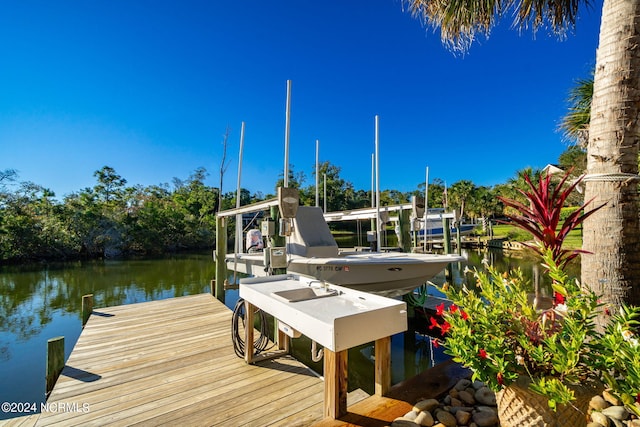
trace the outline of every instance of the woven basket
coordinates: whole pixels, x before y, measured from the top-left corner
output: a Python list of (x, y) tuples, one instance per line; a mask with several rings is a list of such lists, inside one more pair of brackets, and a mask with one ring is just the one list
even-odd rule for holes
[(570, 404), (564, 405), (558, 405), (555, 412), (549, 408), (546, 398), (528, 389), (528, 384), (521, 382), (511, 384), (511, 385), (496, 393), (498, 412), (501, 427), (550, 427), (583, 426), (587, 425), (587, 412), (591, 398), (599, 393), (598, 387), (580, 386), (572, 387), (576, 399)]

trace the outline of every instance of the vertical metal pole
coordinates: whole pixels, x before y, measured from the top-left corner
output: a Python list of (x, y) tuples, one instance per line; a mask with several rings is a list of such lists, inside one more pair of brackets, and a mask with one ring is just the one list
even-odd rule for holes
[[(371, 155), (371, 208), (375, 208), (375, 155), (373, 152)], [(371, 228), (372, 233), (375, 229), (376, 220), (372, 218), (370, 226)]]
[[(244, 120), (241, 124), (240, 144), (239, 151), (238, 168), (237, 181), (236, 208), (240, 208), (241, 204), (241, 178), (242, 168), (243, 152), (244, 138), (245, 124)], [(242, 214), (236, 214), (236, 237), (235, 252), (239, 253), (243, 252), (242, 237), (243, 233), (243, 227)]]
[[(236, 214), (235, 231), (234, 269), (233, 278), (233, 284), (237, 283), (237, 254), (244, 252), (242, 240), (243, 238), (243, 214)], [(242, 165), (243, 151), (244, 137), (245, 123), (244, 120), (241, 124), (241, 128), (239, 152), (237, 181), (236, 204), (236, 208), (241, 207), (241, 177)]]
[(315, 196), (315, 206), (319, 208), (319, 140), (316, 140), (316, 154), (315, 175), (315, 191), (316, 189)]
[(429, 204), (428, 199), (429, 191), (428, 193), (429, 177), (429, 168), (427, 165), (426, 169), (425, 186), (425, 200), (424, 223), (424, 228), (423, 233), (424, 241), (424, 252), (427, 253), (427, 241), (428, 219), (428, 212)]
[(380, 210), (380, 197), (379, 162), (379, 117), (377, 114), (375, 117), (375, 158), (376, 180), (376, 211), (377, 215), (376, 228), (376, 236), (377, 242), (376, 247), (378, 253), (380, 250), (381, 231)]
[(375, 208), (375, 155), (373, 152), (371, 155), (371, 208)]
[(291, 80), (287, 80), (286, 110), (285, 129), (285, 147), (284, 170), (284, 187), (287, 188), (288, 186), (289, 160), (289, 150), (290, 128), (290, 114), (291, 92)]

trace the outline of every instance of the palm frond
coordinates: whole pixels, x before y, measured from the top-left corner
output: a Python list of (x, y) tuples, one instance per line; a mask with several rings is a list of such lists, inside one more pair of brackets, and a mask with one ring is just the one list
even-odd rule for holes
[(577, 141), (580, 146), (585, 145), (588, 139), (588, 132), (590, 120), (591, 107), (591, 103), (593, 95), (593, 75), (589, 78), (576, 81), (576, 86), (571, 89), (567, 100), (569, 107), (567, 114), (561, 120), (558, 129), (563, 134), (563, 138), (570, 141)]

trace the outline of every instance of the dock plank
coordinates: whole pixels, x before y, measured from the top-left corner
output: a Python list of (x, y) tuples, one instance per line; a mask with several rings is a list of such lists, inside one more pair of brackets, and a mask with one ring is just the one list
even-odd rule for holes
[[(53, 408), (78, 406), (79, 411), (44, 411), (35, 424), (39, 426), (110, 425), (278, 425), (308, 425), (322, 418), (323, 380), (290, 356), (248, 365), (234, 354), (230, 333), (231, 311), (210, 295), (203, 294), (124, 306), (96, 309), (86, 325), (48, 401)], [(296, 413), (301, 421), (291, 420)]]
[(249, 365), (235, 355), (231, 339), (231, 311), (209, 294), (192, 296), (107, 308), (96, 309), (82, 332), (48, 401), (53, 409), (34, 416), (11, 420), (5, 424), (18, 426), (154, 426), (158, 425), (277, 426), (311, 426), (322, 427), (355, 426), (372, 427), (389, 425), (393, 419), (406, 413), (417, 399), (437, 395), (450, 387), (460, 374), (457, 364), (443, 365), (392, 387), (388, 396), (357, 396), (357, 403), (349, 403), (347, 414), (339, 420), (323, 418), (324, 382), (313, 371), (289, 355)]

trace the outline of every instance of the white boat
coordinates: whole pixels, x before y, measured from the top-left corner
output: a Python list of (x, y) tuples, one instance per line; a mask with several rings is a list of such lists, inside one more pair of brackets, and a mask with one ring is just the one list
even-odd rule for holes
[[(406, 294), (431, 279), (444, 269), (448, 263), (465, 260), (462, 256), (453, 254), (448, 255), (390, 252), (340, 252), (337, 244), (331, 233), (320, 208), (299, 206), (294, 221), (293, 230), (286, 243), (287, 261), (287, 272), (299, 274), (358, 290), (385, 296), (396, 296)], [(264, 253), (238, 253), (228, 255), (226, 259), (228, 268), (240, 272), (256, 276), (264, 276), (269, 274), (270, 266), (265, 264)]]
[[(420, 221), (420, 228), (417, 232), (419, 240), (423, 240), (426, 234), (427, 239), (443, 238), (443, 224), (442, 220), (436, 219), (427, 219), (425, 227), (424, 221)], [(457, 229), (453, 224), (450, 228), (450, 236), (456, 236), (457, 230), (458, 228), (461, 235), (466, 235), (472, 233), (478, 226), (477, 224), (467, 223), (459, 223)], [(429, 208), (429, 216), (432, 216), (445, 213), (444, 208)]]

